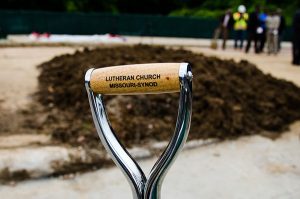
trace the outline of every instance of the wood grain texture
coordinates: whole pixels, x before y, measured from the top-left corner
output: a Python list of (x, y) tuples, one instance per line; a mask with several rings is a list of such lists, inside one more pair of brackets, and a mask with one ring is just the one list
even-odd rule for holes
[(147, 64), (127, 65), (108, 67), (96, 69), (92, 72), (90, 83), (91, 88), (95, 93), (108, 94), (131, 94), (154, 93), (161, 93), (178, 92), (180, 88), (179, 77), (179, 73), (180, 63), (155, 63), (151, 64)]

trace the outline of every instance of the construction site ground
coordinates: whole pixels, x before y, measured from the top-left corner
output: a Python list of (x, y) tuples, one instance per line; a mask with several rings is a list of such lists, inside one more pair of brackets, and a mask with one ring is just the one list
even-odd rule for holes
[[(296, 122), (291, 126), (289, 131), (285, 133), (279, 138), (275, 140), (259, 136), (249, 136), (230, 141), (203, 143), (185, 150), (180, 155), (166, 177), (162, 190), (162, 198), (206, 198), (210, 199), (219, 198), (279, 198), (296, 199), (300, 198), (300, 123)], [(124, 176), (115, 166), (111, 168), (102, 169), (82, 174), (77, 174), (61, 177), (29, 180), (0, 186), (0, 197), (9, 199), (26, 198), (37, 198), (41, 199), (54, 198), (72, 198), (76, 199), (93, 198), (131, 198), (131, 191)], [(18, 119), (17, 111), (28, 105), (32, 100), (32, 95), (37, 89), (38, 83), (37, 79), (39, 72), (35, 66), (60, 54), (71, 53), (83, 48), (79, 45), (71, 46), (30, 46), (22, 47), (17, 45), (13, 47), (0, 47), (0, 106), (9, 113), (6, 118), (5, 124), (9, 125), (11, 119)], [(32, 169), (42, 168), (39, 172), (46, 172), (48, 168), (44, 164), (56, 158), (61, 159), (65, 158), (64, 148), (60, 146), (48, 146), (50, 138), (37, 132), (4, 134), (0, 134), (0, 168), (11, 165), (17, 168), (31, 165)], [(289, 44), (285, 44), (281, 52), (277, 56), (264, 54), (258, 55), (234, 50), (229, 46), (226, 51), (209, 49), (209, 40), (194, 40), (186, 43), (183, 47), (194, 52), (226, 59), (233, 59), (237, 61), (245, 59), (257, 65), (263, 72), (268, 73), (275, 77), (291, 81), (300, 87), (300, 67), (291, 66), (291, 49)], [(135, 38), (132, 43), (140, 41), (145, 43), (166, 44), (177, 48), (181, 40), (177, 39), (172, 41), (152, 38)], [(155, 157), (139, 161), (147, 174), (155, 161)], [(27, 158), (32, 154), (32, 160)]]

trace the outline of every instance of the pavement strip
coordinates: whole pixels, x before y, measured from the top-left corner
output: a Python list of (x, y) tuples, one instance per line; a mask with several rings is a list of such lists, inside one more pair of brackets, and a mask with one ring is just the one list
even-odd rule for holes
[[(238, 139), (238, 141), (227, 141), (219, 143), (211, 143), (204, 146), (183, 151), (180, 155), (168, 174), (162, 189), (162, 198), (166, 199), (193, 198), (204, 198), (208, 199), (223, 198), (237, 198), (242, 199), (265, 198), (279, 198), (298, 199), (300, 196), (300, 126), (300, 122), (297, 122), (291, 126), (291, 130), (283, 135), (280, 139), (272, 140), (259, 136), (251, 136)], [(60, 178), (33, 180), (17, 184), (15, 187), (9, 186), (0, 186), (0, 196), (5, 196), (6, 199), (16, 199), (21, 198), (32, 199), (34, 198), (45, 199), (55, 198), (60, 199), (70, 198), (75, 199), (94, 199), (99, 198), (120, 199), (131, 199), (131, 191), (127, 183), (125, 178), (119, 169), (114, 167), (109, 169), (103, 169), (76, 176), (72, 179), (65, 180)], [(140, 161), (143, 169), (148, 173), (156, 159), (151, 157), (151, 159)]]

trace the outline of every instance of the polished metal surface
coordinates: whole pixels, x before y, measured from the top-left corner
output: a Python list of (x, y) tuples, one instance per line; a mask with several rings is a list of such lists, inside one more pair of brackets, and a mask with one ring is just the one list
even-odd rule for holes
[(107, 116), (103, 100), (101, 94), (95, 94), (90, 87), (90, 79), (93, 69), (87, 70), (85, 77), (85, 86), (87, 91), (93, 118), (98, 134), (104, 146), (111, 156), (116, 165), (122, 170), (128, 181), (131, 186), (133, 197), (135, 199), (159, 199), (162, 184), (164, 177), (182, 148), (187, 138), (190, 126), (192, 107), (192, 74), (190, 65), (186, 63), (181, 63), (179, 72), (180, 86), (180, 92), (179, 107), (176, 126), (173, 137), (167, 147), (153, 167), (147, 180), (142, 170), (136, 162), (122, 145), (115, 135), (113, 129), (110, 124)]

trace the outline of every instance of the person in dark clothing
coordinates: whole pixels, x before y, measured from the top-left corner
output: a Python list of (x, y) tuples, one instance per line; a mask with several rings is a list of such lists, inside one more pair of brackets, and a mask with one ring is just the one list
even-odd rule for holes
[(293, 59), (292, 63), (295, 65), (296, 65), (300, 66), (300, 8), (296, 13), (293, 19)]
[(250, 14), (247, 29), (247, 45), (245, 51), (247, 53), (248, 53), (251, 46), (252, 41), (254, 41), (254, 49), (255, 53), (258, 53), (257, 39), (258, 39), (257, 31), (259, 27), (260, 23), (259, 21), (260, 7), (258, 6), (257, 5), (255, 11)]
[(223, 40), (222, 49), (225, 50), (226, 48), (226, 42), (230, 33), (231, 29), (232, 30), (234, 22), (234, 20), (233, 18), (231, 9), (228, 9), (224, 15), (220, 18), (220, 22), (221, 32)]
[(285, 18), (282, 14), (282, 10), (280, 8), (279, 10), (278, 8), (277, 13), (280, 17), (280, 23), (278, 31), (278, 51), (282, 50), (281, 49), (281, 44), (283, 33), (286, 27), (286, 23)]
[(259, 15), (259, 27), (257, 29), (257, 49), (256, 53), (260, 53), (263, 52), (266, 40), (266, 23), (267, 15), (265, 11), (262, 11)]

